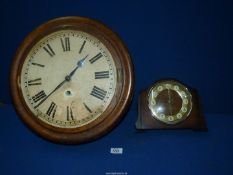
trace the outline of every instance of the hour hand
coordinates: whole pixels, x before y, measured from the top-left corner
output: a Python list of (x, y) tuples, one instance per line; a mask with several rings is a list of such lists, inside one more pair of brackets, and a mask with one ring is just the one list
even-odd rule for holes
[(72, 76), (73, 76), (77, 69), (83, 66), (85, 62), (85, 60), (88, 56), (89, 55), (85, 55), (87, 56), (82, 59), (78, 61), (77, 65), (73, 71), (67, 76), (69, 79), (70, 80)]
[(78, 61), (77, 66), (77, 67), (81, 67), (85, 64), (85, 60), (88, 56), (88, 53), (84, 58)]

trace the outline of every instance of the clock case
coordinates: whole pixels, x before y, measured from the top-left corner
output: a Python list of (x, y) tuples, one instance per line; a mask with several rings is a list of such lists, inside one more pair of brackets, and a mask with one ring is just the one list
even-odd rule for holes
[[(136, 123), (135, 122), (136, 129), (140, 130), (157, 129), (191, 129), (199, 131), (207, 131), (206, 123), (203, 115), (202, 112), (197, 90), (193, 88), (191, 88), (178, 81), (174, 79), (164, 79), (156, 82), (148, 88), (140, 93), (138, 100), (138, 117)], [(192, 108), (187, 118), (186, 118), (182, 121), (175, 124), (166, 124), (152, 116), (151, 110), (149, 108), (148, 95), (150, 91), (153, 86), (161, 81), (165, 81), (163, 80), (173, 80), (178, 82), (182, 84), (188, 89), (192, 96)]]
[[(128, 50), (121, 39), (120, 39), (116, 33), (100, 22), (86, 17), (69, 16), (67, 17), (62, 17), (51, 20), (41, 25), (33, 31), (26, 37), (17, 50), (11, 65), (10, 83), (12, 100), (15, 108), (20, 117), (27, 126), (36, 133), (43, 138), (56, 143), (67, 144), (79, 144), (89, 142), (97, 139), (111, 131), (121, 120), (126, 112), (132, 100), (134, 83), (134, 76), (133, 65)], [(22, 94), (20, 84), (20, 75), (23, 63), (27, 55), (33, 46), (45, 36), (53, 32), (61, 30), (69, 30), (69, 29), (82, 31), (94, 36), (105, 45), (112, 55), (114, 61), (116, 66), (117, 74), (117, 80), (115, 93), (112, 100), (106, 110), (94, 121), (86, 125), (75, 128), (61, 128), (53, 126), (41, 121), (38, 117), (33, 114), (27, 106)]]

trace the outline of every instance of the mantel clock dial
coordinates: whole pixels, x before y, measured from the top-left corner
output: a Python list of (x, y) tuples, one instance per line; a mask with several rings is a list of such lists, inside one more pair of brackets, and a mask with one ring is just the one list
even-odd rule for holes
[(189, 88), (180, 82), (176, 80), (171, 79), (159, 80), (146, 90), (141, 93), (139, 98), (138, 109), (139, 114), (138, 115), (138, 119), (136, 123), (136, 129), (161, 129), (184, 128), (190, 128), (198, 130), (206, 130), (205, 122), (200, 110), (199, 101), (198, 96), (196, 90)]
[(80, 17), (65, 17), (52, 20), (40, 26), (26, 37), (26, 38), (19, 48), (12, 63), (11, 74), (11, 91), (16, 110), (25, 123), (32, 129), (41, 136), (54, 142), (76, 144), (93, 140), (103, 135), (113, 129), (123, 116), (130, 102), (132, 96), (133, 78), (133, 72), (132, 63), (127, 49), (117, 35), (104, 25), (94, 20)]
[(151, 112), (152, 116), (160, 121), (165, 123), (168, 124), (175, 124), (180, 122), (188, 117), (191, 111), (192, 107), (192, 96), (188, 89), (185, 86), (178, 82), (170, 80), (171, 81), (165, 81), (158, 83), (154, 86), (153, 86), (149, 92), (148, 97), (148, 105)]

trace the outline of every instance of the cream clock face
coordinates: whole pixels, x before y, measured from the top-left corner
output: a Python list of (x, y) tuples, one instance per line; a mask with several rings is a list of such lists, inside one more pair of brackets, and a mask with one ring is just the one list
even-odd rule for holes
[(185, 86), (178, 82), (173, 80), (166, 80), (158, 82), (155, 86), (153, 86), (149, 92), (148, 97), (148, 104), (151, 111), (153, 117), (162, 122), (168, 124), (175, 124), (180, 122), (187, 118), (190, 113), (192, 109), (192, 96), (188, 89)]
[(23, 96), (27, 106), (34, 115), (47, 124), (63, 128), (73, 128), (83, 126), (98, 118), (108, 107), (114, 95), (116, 86), (116, 66), (110, 53), (106, 47), (95, 37), (87, 33), (74, 30), (62, 30), (48, 35), (35, 44), (32, 48), (24, 61), (21, 73), (20, 84)]

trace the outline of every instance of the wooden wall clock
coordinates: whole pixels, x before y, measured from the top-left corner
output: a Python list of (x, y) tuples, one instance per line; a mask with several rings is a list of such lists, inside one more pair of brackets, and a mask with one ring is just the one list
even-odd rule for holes
[(164, 79), (159, 81), (158, 81), (151, 86), (140, 94), (138, 102), (138, 118), (136, 124), (136, 128), (139, 129), (179, 129), (177, 128), (200, 130), (207, 130), (204, 118), (200, 108), (199, 98), (196, 90), (188, 87), (182, 83), (176, 80), (172, 79)]
[(80, 17), (62, 17), (47, 22), (36, 29), (28, 35), (18, 49), (12, 63), (10, 80), (11, 84), (11, 92), (15, 108), (21, 118), (31, 129), (44, 138), (54, 142), (66, 144), (77, 144), (87, 142), (99, 138), (114, 128), (121, 119), (126, 111), (131, 101), (134, 81), (133, 66), (128, 52), (122, 41), (114, 32), (104, 25), (92, 19)]

